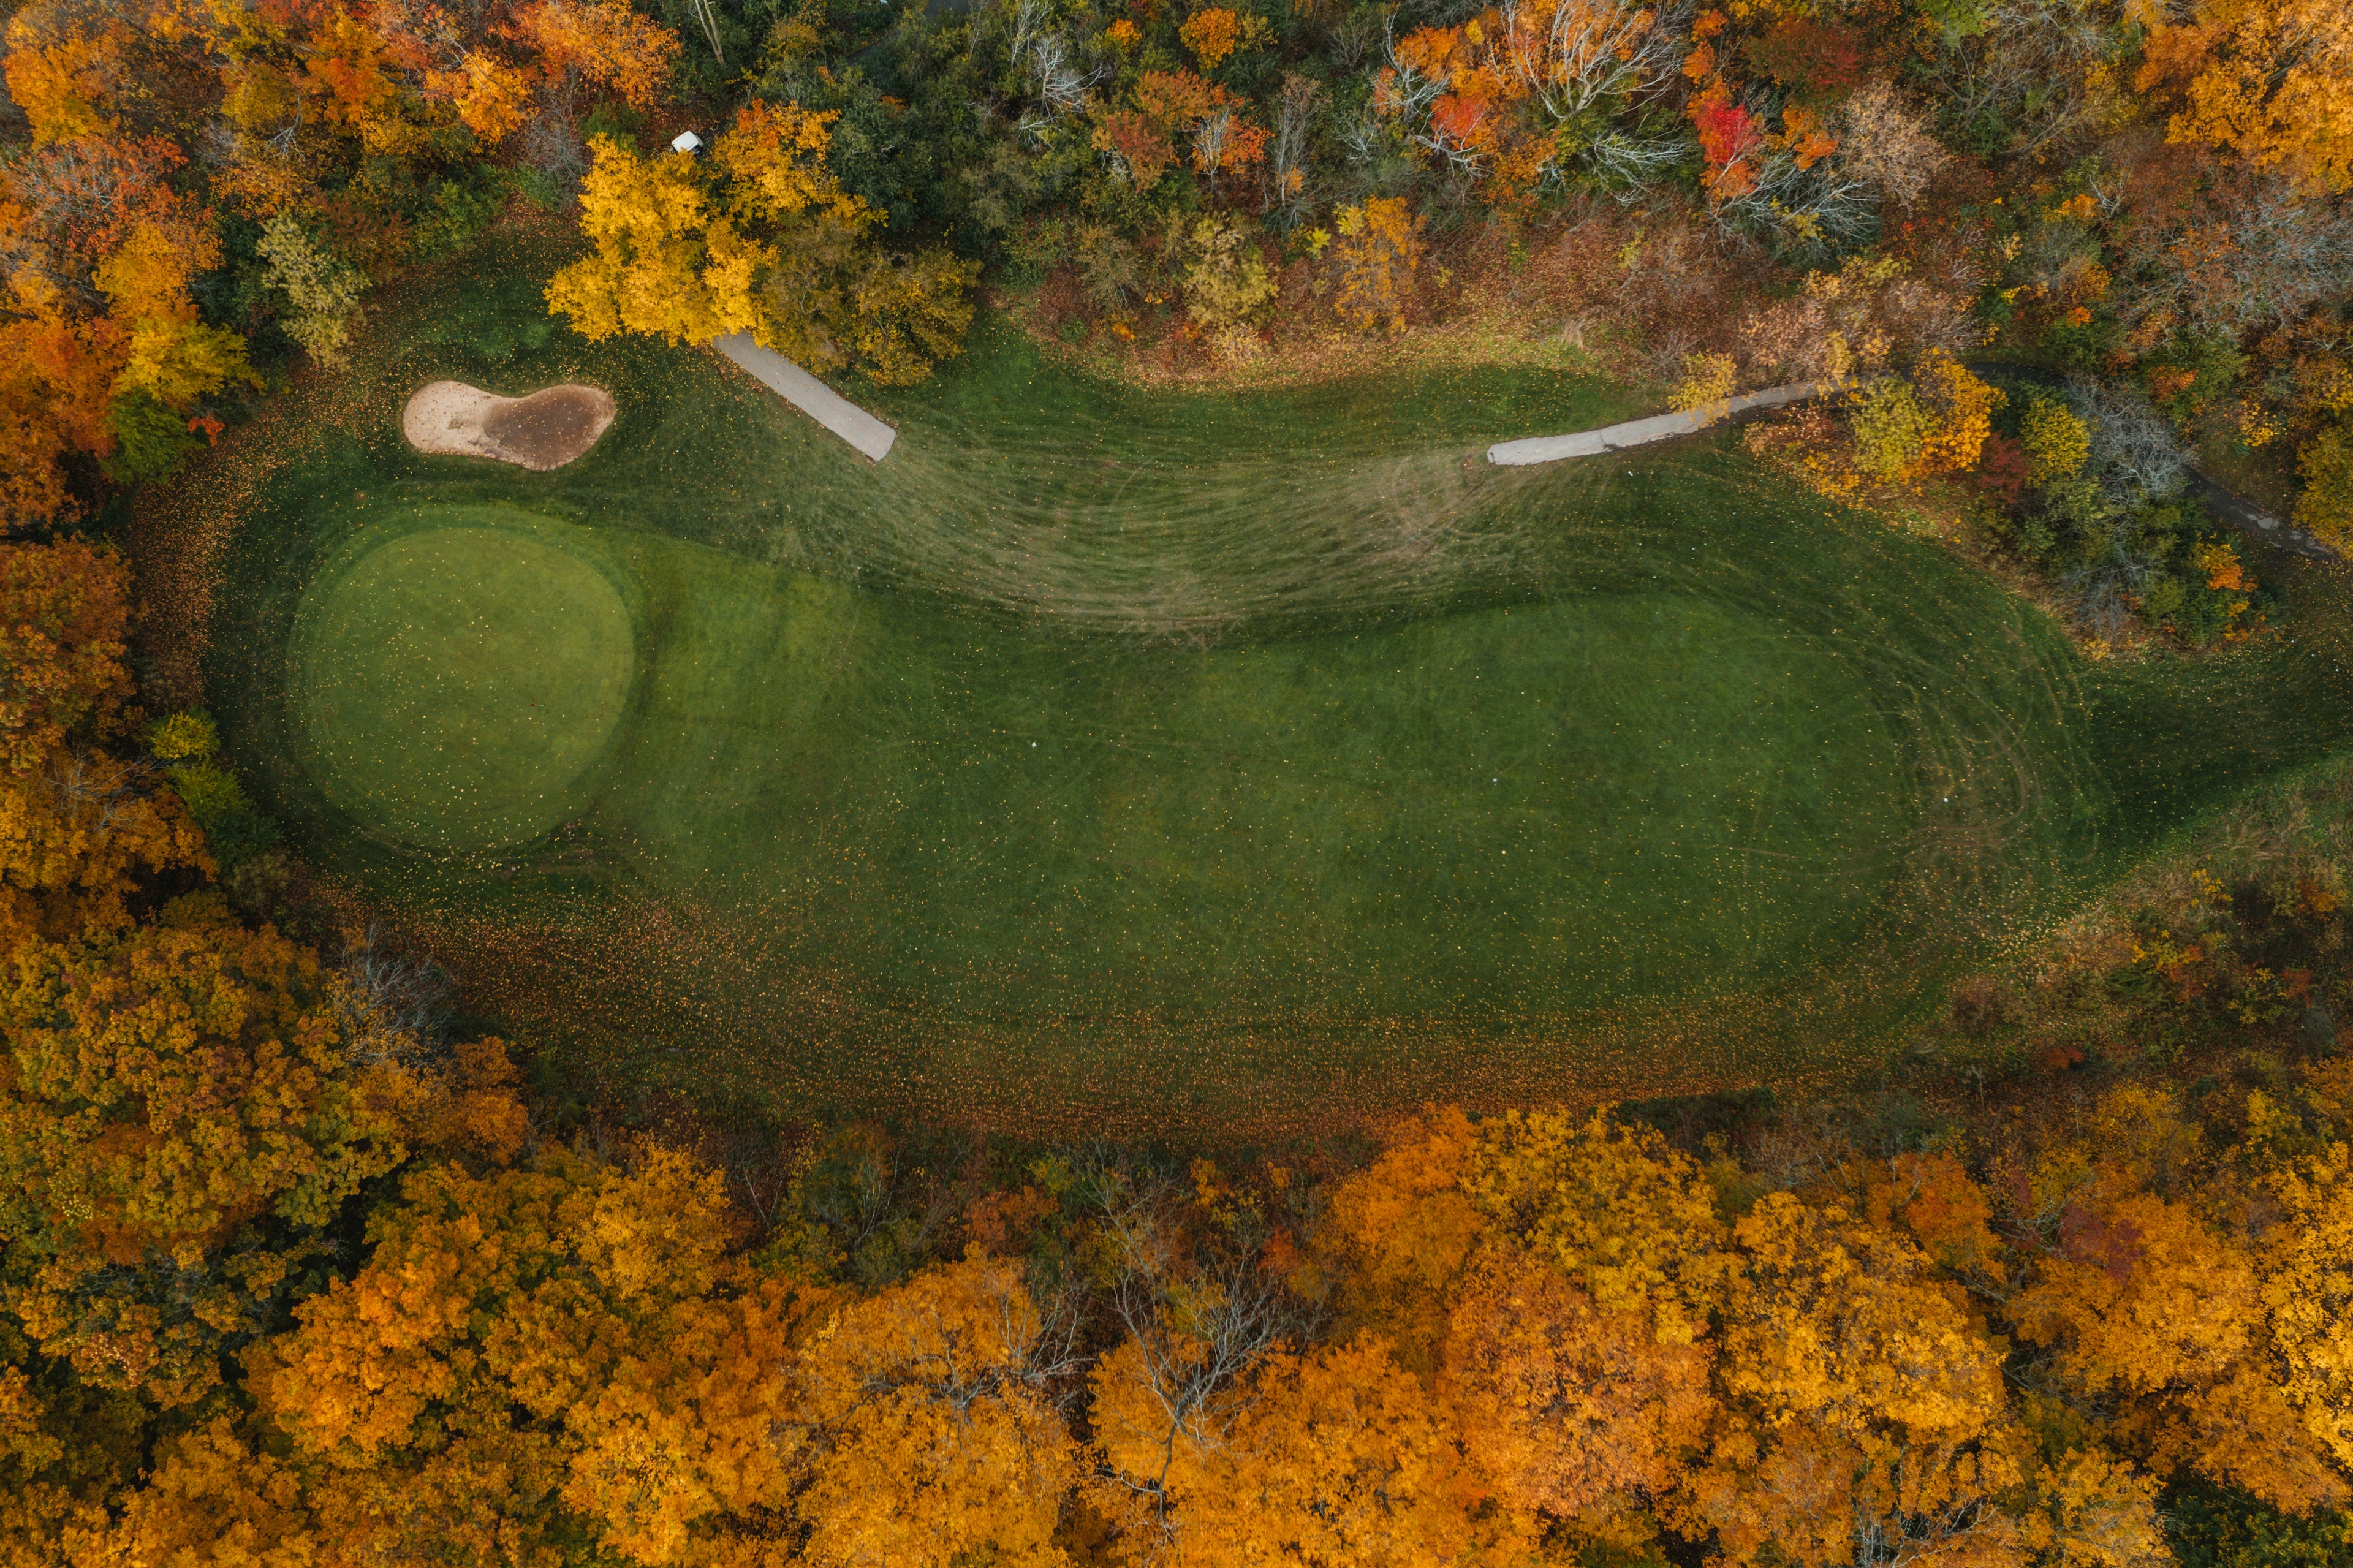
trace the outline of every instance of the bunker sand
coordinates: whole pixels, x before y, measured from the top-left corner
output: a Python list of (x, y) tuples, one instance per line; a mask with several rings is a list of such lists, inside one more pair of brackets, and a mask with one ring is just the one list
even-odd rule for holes
[(403, 436), (417, 449), (430, 454), (485, 457), (541, 472), (559, 468), (584, 455), (613, 423), (617, 408), (611, 395), (599, 388), (575, 384), (548, 387), (522, 398), (506, 398), (456, 381), (435, 381), (416, 392), (403, 409)]

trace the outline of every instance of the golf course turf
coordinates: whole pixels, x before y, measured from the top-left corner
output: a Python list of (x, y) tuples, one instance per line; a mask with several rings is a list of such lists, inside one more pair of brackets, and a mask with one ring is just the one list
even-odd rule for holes
[[(2264, 777), (2345, 745), (2343, 584), (2324, 569), (2294, 580), (2291, 634), (2192, 663), (2088, 666), (2047, 619), (1936, 547), (1824, 503), (1752, 465), (1728, 435), (1545, 469), (1499, 470), (1475, 460), (1491, 440), (1606, 423), (1642, 410), (1567, 370), (1467, 371), (1248, 395), (1151, 395), (1081, 381), (985, 316), (966, 356), (916, 390), (849, 389), (902, 430), (890, 461), (871, 467), (707, 354), (543, 331), (540, 255), (486, 247), (456, 276), (387, 309), (334, 416), (279, 430), (221, 563), (206, 685), (240, 771), (311, 865), (441, 953), (476, 1000), (619, 1083), (810, 1109), (883, 1103), (1001, 1119), (1310, 1123), (1440, 1095), (1657, 1093), (1857, 1068), (1949, 977), (2063, 914), (2166, 834)], [(575, 378), (614, 389), (619, 419), (577, 462), (545, 475), (410, 450), (397, 429), (402, 398), (443, 375), (512, 396)]]

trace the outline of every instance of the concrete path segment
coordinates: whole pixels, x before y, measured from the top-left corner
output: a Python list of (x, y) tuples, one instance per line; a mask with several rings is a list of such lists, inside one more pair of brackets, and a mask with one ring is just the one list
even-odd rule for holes
[(1498, 466), (1525, 466), (1606, 454), (1610, 451), (1697, 432), (1725, 418), (1753, 409), (1777, 406), (1810, 398), (1834, 390), (1834, 383), (1824, 381), (1792, 384), (1716, 401), (1696, 409), (1674, 412), (1584, 432), (1498, 443), (1487, 449), (1488, 461)]
[(890, 453), (897, 434), (893, 427), (840, 396), (795, 363), (756, 342), (748, 333), (739, 333), (713, 340), (710, 345), (833, 434), (878, 464)]

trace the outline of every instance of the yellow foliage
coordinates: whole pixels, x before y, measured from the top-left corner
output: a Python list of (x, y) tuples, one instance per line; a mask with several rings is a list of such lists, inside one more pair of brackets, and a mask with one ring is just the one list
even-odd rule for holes
[(2043, 1466), (2037, 1477), (2038, 1507), (2027, 1516), (2023, 1541), (2052, 1568), (2169, 1568), (2173, 1561), (2156, 1507), (2158, 1481), (2093, 1447), (2073, 1452), (2056, 1467)]
[(1778, 1193), (1765, 1197), (1734, 1226), (1741, 1261), (1727, 1300), (1722, 1367), (1726, 1389), (1756, 1405), (1773, 1426), (1797, 1420), (1847, 1437), (1894, 1428), (1920, 1444), (1959, 1444), (1979, 1437), (1995, 1423), (2002, 1404), (1999, 1352), (1936, 1281), (1928, 1258), (1908, 1241), (1859, 1224), (1839, 1208), (1816, 1210)]
[(960, 353), (974, 314), (968, 292), (979, 277), (979, 264), (962, 260), (942, 247), (910, 256), (876, 256), (852, 289), (849, 339), (868, 379), (885, 385), (913, 385), (928, 378), (938, 362)]
[(2153, 27), (2140, 79), (2144, 90), (2169, 76), (2185, 79), (2186, 103), (2168, 124), (2171, 140), (2227, 147), (2256, 165), (2283, 165), (2320, 191), (2340, 192), (2353, 184), (2353, 17), (2337, 0), (2200, 0), (2191, 26)]
[(9, 95), (29, 121), (35, 147), (100, 135), (113, 130), (115, 120), (106, 102), (121, 89), (126, 73), (122, 49), (132, 29), (120, 20), (90, 36), (76, 31), (49, 33), (36, 22), (39, 8), (26, 6), (17, 12), (7, 29), (5, 77)]
[(2080, 472), (2090, 453), (2089, 428), (2063, 404), (2039, 396), (2031, 398), (2021, 422), (2021, 442), (2029, 458), (2029, 482), (2037, 485)]
[(291, 309), (282, 322), (285, 331), (322, 366), (340, 369), (346, 362), (345, 346), (362, 311), (358, 300), (367, 283), (364, 276), (324, 243), (312, 237), (291, 214), (280, 212), (267, 219), (256, 250), (269, 264), (268, 283), (286, 296)]
[(596, 254), (559, 271), (545, 292), (549, 307), (592, 341), (625, 331), (658, 334), (673, 342), (701, 342), (742, 331), (817, 372), (838, 369), (855, 356), (871, 380), (903, 386), (926, 379), (938, 361), (959, 353), (973, 314), (967, 293), (978, 268), (940, 249), (907, 258), (872, 251), (860, 238), (881, 216), (842, 190), (823, 162), (835, 114), (754, 105), (715, 144), (711, 164), (727, 182), (723, 195), (713, 197), (695, 160), (681, 153), (643, 161), (605, 137), (593, 143), (595, 163), (581, 195), (581, 228), (596, 245)]
[(1581, 1123), (1562, 1111), (1509, 1111), (1482, 1123), (1466, 1158), (1463, 1187), (1483, 1214), (1562, 1270), (1606, 1314), (1634, 1312), (1646, 1316), (1662, 1344), (1689, 1344), (1703, 1333), (1710, 1312), (1721, 1300), (1726, 1268), (1712, 1189), (1702, 1171), (1650, 1128), (1616, 1123), (1604, 1108)]
[(550, 310), (569, 318), (574, 330), (594, 342), (624, 331), (658, 334), (670, 343), (699, 342), (762, 326), (762, 313), (753, 288), (756, 275), (776, 260), (774, 249), (742, 236), (728, 218), (712, 211), (691, 155), (681, 153), (642, 160), (608, 137), (592, 142), (593, 163), (580, 193), (580, 225), (596, 253), (558, 271), (545, 291)]
[(1190, 320), (1223, 357), (1239, 362), (1252, 357), (1256, 350), (1255, 326), (1265, 307), (1279, 294), (1279, 285), (1268, 273), (1260, 247), (1240, 224), (1228, 216), (1215, 215), (1198, 220), (1188, 239), (1193, 259), (1184, 277), (1184, 293)]
[(1602, 1314), (1589, 1297), (1548, 1264), (1507, 1243), (1485, 1247), (1453, 1301), (1440, 1389), (1472, 1459), (1511, 1504), (1569, 1519), (1609, 1515), (1638, 1496), (1663, 1496), (1676, 1481), (1683, 1451), (1697, 1446), (1715, 1405), (1707, 1387), (1713, 1349), (1705, 1342), (1661, 1344), (1643, 1312)]
[(2057, 1347), (2063, 1374), (2088, 1390), (2143, 1393), (2221, 1376), (2245, 1350), (2256, 1295), (2253, 1270), (2241, 1249), (2206, 1226), (2186, 1207), (2145, 1192), (2083, 1202), (2070, 1247), (2043, 1262), (2041, 1278), (2012, 1302), (2020, 1331), (2029, 1341)]
[(976, 1559), (1042, 1568), (1064, 1561), (1052, 1541), (1064, 1497), (1077, 1479), (1075, 1447), (1029, 1366), (1043, 1326), (1012, 1262), (976, 1257), (922, 1275), (844, 1310), (815, 1336), (802, 1357), (807, 1415), (825, 1434), (799, 1504), (811, 1532), (804, 1559), (814, 1564), (905, 1563), (911, 1568), (947, 1568)]
[(1427, 1107), (1419, 1116), (1400, 1119), (1385, 1131), (1383, 1152), (1366, 1169), (1340, 1182), (1332, 1193), (1314, 1240), (1342, 1281), (1341, 1338), (1370, 1327), (1388, 1339), (1400, 1363), (1419, 1373), (1434, 1373), (1437, 1346), (1446, 1332), (1448, 1290), (1486, 1224), (1460, 1186), (1465, 1154), (1475, 1136), (1469, 1120), (1457, 1107)]
[(289, 1466), (241, 1440), (227, 1418), (217, 1418), (167, 1445), (148, 1484), (132, 1495), (121, 1519), (90, 1561), (110, 1565), (174, 1564), (174, 1568), (310, 1568), (320, 1557), (332, 1526), (312, 1518), (303, 1502), (299, 1479)]
[(1402, 331), (1423, 247), (1420, 232), (1425, 221), (1400, 198), (1372, 197), (1358, 205), (1342, 207), (1334, 215), (1339, 239), (1331, 247), (1335, 313), (1362, 331), (1383, 327), (1392, 333)]
[[(1156, 1561), (1189, 1568), (1276, 1568), (1309, 1563), (1330, 1568), (1461, 1560), (1475, 1548), (1518, 1537), (1527, 1521), (1510, 1513), (1472, 1521), (1467, 1474), (1446, 1425), (1419, 1382), (1393, 1362), (1383, 1341), (1368, 1336), (1303, 1355), (1271, 1353), (1255, 1369), (1247, 1394), (1179, 1428), (1161, 1419), (1156, 1442), (1166, 1454), (1166, 1539), (1155, 1541), (1150, 1524), (1134, 1520), (1138, 1550), (1159, 1550)], [(1124, 1415), (1120, 1442), (1145, 1450), (1120, 1455), (1137, 1474), (1164, 1473), (1151, 1462), (1151, 1395), (1135, 1392), (1142, 1358), (1117, 1352), (1100, 1364), (1093, 1382), (1099, 1405)], [(1124, 1512), (1134, 1506), (1113, 1495), (1106, 1501)]]
[(1990, 415), (2004, 404), (2006, 395), (1978, 378), (1939, 348), (1926, 351), (1915, 369), (1915, 382), (1935, 419), (1924, 434), (1916, 471), (1925, 474), (1958, 473), (1976, 467), (1990, 428)]
[(1903, 483), (1918, 471), (1933, 418), (1910, 380), (1891, 376), (1862, 388), (1852, 398), (1850, 413), (1854, 467), (1859, 472), (1884, 484)]
[(23, 776), (54, 758), (71, 730), (87, 725), (100, 730), (111, 722), (130, 688), (124, 637), (129, 618), (128, 573), (119, 557), (72, 539), (49, 544), (0, 543), (0, 773)]
[(2326, 542), (2341, 549), (2353, 549), (2353, 426), (2339, 423), (2324, 427), (2303, 444), (2298, 453), (2298, 470), (2305, 482), (2294, 512), (2294, 522)]
[(94, 940), (121, 932), (132, 923), (127, 900), (139, 877), (190, 867), (212, 868), (200, 832), (170, 791), (144, 792), (142, 770), (100, 752), (59, 750), (34, 773), (0, 777), (0, 951), (13, 950), (37, 938), (61, 941)]
[(830, 143), (830, 124), (839, 117), (838, 110), (810, 111), (793, 102), (778, 107), (757, 102), (738, 110), (733, 129), (718, 138), (712, 151), (713, 163), (729, 177), (729, 211), (742, 218), (775, 222), (817, 208), (860, 234), (881, 218), (859, 197), (844, 193), (825, 162)]
[[(347, 1069), (316, 958), (269, 931), (246, 931), (194, 900), (182, 900), (164, 923), (89, 951), (42, 945), (20, 951), (1, 1013), (12, 1054), (0, 1067), (0, 1187), (39, 1194), (53, 1220), (35, 1237), (42, 1267), (13, 1303), (29, 1332), (97, 1385), (140, 1389), (166, 1405), (199, 1396), (216, 1382), (219, 1335), (255, 1328), (254, 1300), (269, 1297), (287, 1268), (280, 1258), (228, 1245), (243, 1225), (268, 1215), (299, 1231), (320, 1227), (360, 1184), (397, 1166), (404, 1155), (394, 1110), (366, 1076)], [(162, 1304), (142, 1294), (134, 1269), (153, 1266), (179, 1276), (175, 1291)]]
[(1195, 55), (1204, 71), (1213, 70), (1240, 47), (1246, 47), (1265, 36), (1265, 23), (1255, 16), (1243, 16), (1226, 7), (1208, 7), (1197, 12), (1178, 27), (1178, 37)]
[(1684, 356), (1683, 376), (1670, 399), (1670, 407), (1678, 410), (1700, 409), (1721, 402), (1732, 395), (1736, 384), (1736, 363), (1730, 355), (1716, 353), (1696, 353)]
[(2003, 403), (2004, 394), (1978, 379), (1938, 348), (1924, 353), (1910, 380), (1894, 376), (1865, 388), (1855, 396), (1850, 414), (1855, 467), (1863, 474), (1886, 484), (1903, 484), (1931, 475), (1963, 471), (1976, 465), (1990, 430), (1990, 414)]
[(2283, 1213), (2261, 1258), (2260, 1298), (2274, 1353), (2285, 1370), (2284, 1391), (2308, 1427), (2340, 1468), (2353, 1473), (2353, 1150), (2338, 1142), (2278, 1178), (2275, 1187)]

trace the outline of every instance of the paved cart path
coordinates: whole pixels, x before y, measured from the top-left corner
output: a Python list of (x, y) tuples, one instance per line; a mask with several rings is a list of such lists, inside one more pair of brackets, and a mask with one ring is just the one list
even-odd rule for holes
[(747, 332), (712, 340), (711, 346), (804, 413), (871, 460), (879, 463), (889, 454), (896, 438), (894, 427), (845, 399), (789, 359), (757, 343)]
[(1715, 401), (1694, 409), (1678, 411), (1587, 431), (1497, 443), (1487, 449), (1488, 461), (1498, 466), (1526, 466), (1600, 455), (1615, 450), (1697, 432), (1727, 418), (1751, 410), (1775, 407), (1820, 395), (1835, 389), (1834, 382), (1820, 381), (1783, 386)]

